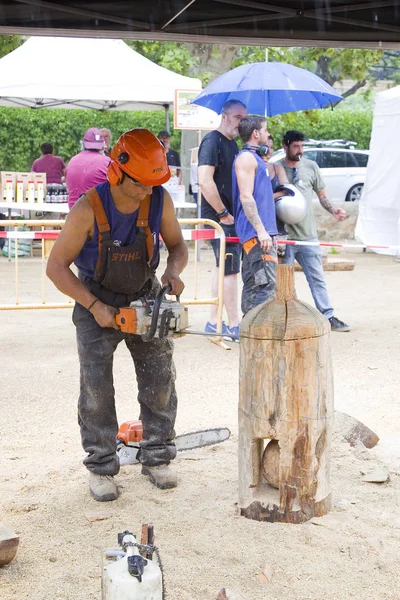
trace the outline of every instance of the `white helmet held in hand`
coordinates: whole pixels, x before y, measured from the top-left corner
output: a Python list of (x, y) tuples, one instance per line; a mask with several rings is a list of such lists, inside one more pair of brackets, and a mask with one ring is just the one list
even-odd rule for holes
[(305, 216), (307, 212), (307, 203), (302, 193), (292, 184), (285, 184), (278, 187), (275, 191), (283, 191), (287, 192), (287, 195), (280, 197), (275, 204), (277, 217), (285, 224), (294, 225), (299, 223)]

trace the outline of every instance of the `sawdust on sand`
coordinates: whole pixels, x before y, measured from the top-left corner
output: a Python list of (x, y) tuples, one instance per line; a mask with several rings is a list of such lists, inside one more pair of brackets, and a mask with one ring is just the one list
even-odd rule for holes
[[(399, 386), (400, 324), (398, 319), (399, 265), (387, 257), (357, 254), (355, 271), (327, 274), (328, 287), (338, 316), (353, 325), (350, 334), (332, 334), (336, 408), (355, 416), (378, 433), (382, 441), (375, 448), (351, 447), (335, 435), (332, 451), (332, 484), (334, 504), (330, 514), (301, 525), (257, 523), (238, 516), (237, 506), (237, 383), (239, 344), (227, 353), (201, 337), (189, 336), (176, 342), (176, 360), (180, 406), (177, 424), (178, 433), (205, 427), (228, 426), (232, 432), (230, 440), (220, 445), (180, 454), (175, 464), (180, 486), (173, 490), (157, 490), (141, 474), (137, 465), (123, 467), (118, 478), (122, 493), (117, 501), (99, 505), (89, 496), (76, 419), (76, 400), (78, 393), (78, 366), (70, 310), (0, 313), (2, 333), (2, 397), (1, 424), (0, 519), (21, 536), (17, 559), (0, 570), (0, 596), (2, 600), (96, 600), (100, 598), (102, 550), (116, 545), (117, 532), (128, 529), (140, 535), (141, 523), (152, 522), (163, 561), (168, 598), (179, 600), (215, 600), (221, 587), (230, 588), (247, 600), (351, 600), (400, 600), (400, 493)], [(131, 360), (124, 347), (116, 352), (115, 375), (119, 422), (137, 417), (136, 388)], [(378, 484), (363, 481), (363, 475), (379, 468), (387, 469), (389, 482)], [(201, 264), (201, 289), (208, 289), (212, 259), (210, 252)], [(207, 308), (193, 309), (191, 321), (197, 330), (205, 324)], [(296, 274), (297, 294), (310, 302), (309, 291), (301, 273)], [(269, 583), (257, 576), (267, 562), (273, 574)], [(34, 287), (30, 277), (33, 263), (29, 263), (25, 283), (28, 292)], [(0, 280), (8, 279), (6, 260), (0, 261)], [(188, 270), (189, 293), (192, 284)]]

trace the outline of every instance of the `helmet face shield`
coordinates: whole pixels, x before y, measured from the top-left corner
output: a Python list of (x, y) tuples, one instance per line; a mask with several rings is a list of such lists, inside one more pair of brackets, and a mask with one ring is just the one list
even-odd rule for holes
[(281, 197), (275, 202), (276, 213), (277, 217), (284, 223), (291, 225), (298, 224), (306, 216), (308, 208), (306, 200), (301, 192), (292, 184), (284, 184), (276, 190), (282, 189), (287, 195)]
[(137, 128), (127, 132), (122, 135), (111, 150), (110, 157), (115, 164), (120, 169), (121, 173), (125, 173), (134, 183), (141, 184), (148, 186), (156, 186), (161, 185), (169, 180), (171, 174), (167, 163), (165, 149), (159, 140), (149, 130)]

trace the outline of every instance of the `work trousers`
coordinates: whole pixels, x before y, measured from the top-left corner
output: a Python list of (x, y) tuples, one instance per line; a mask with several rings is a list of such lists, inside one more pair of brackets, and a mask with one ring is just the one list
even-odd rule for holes
[[(324, 276), (322, 263), (321, 250), (319, 246), (303, 246), (287, 245), (283, 261), (284, 264), (293, 264), (296, 259), (300, 265), (304, 272), (310, 288), (317, 309), (329, 319), (333, 316), (334, 312), (328, 294)], [(306, 241), (314, 242), (318, 242), (318, 239), (314, 238)]]
[(259, 241), (255, 239), (245, 243), (243, 247), (242, 272), (243, 287), (242, 292), (241, 308), (244, 315), (256, 306), (273, 299), (275, 295), (276, 283), (276, 275), (277, 257), (275, 249), (271, 249), (269, 253), (261, 249)]
[(167, 464), (176, 457), (176, 449), (173, 440), (175, 436), (174, 427), (177, 409), (177, 398), (175, 388), (175, 369), (172, 356), (173, 352), (173, 344), (171, 340), (154, 338), (151, 342), (144, 342), (139, 335), (126, 334), (111, 328), (103, 328), (98, 325), (91, 313), (77, 302), (73, 312), (73, 321), (76, 327), (78, 350), (80, 365), (80, 393), (78, 407), (78, 418), (83, 448), (88, 455), (83, 462), (90, 471), (102, 475), (116, 475), (119, 470), (119, 461), (116, 451), (116, 436), (118, 431), (113, 380), (113, 355), (119, 343), (124, 340), (135, 365), (141, 419), (143, 426), (143, 439), (141, 443), (140, 456), (141, 463), (148, 466)]

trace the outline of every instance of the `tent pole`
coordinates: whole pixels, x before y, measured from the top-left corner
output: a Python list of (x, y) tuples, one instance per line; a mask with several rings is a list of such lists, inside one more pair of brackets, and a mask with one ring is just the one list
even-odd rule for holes
[(169, 108), (169, 104), (164, 104), (165, 112), (165, 127), (168, 132), (170, 132), (170, 125)]

